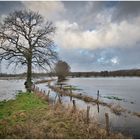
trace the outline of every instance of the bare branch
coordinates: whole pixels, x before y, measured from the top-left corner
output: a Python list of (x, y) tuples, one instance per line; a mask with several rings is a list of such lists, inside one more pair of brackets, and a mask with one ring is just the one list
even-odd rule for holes
[(32, 68), (33, 66), (41, 68), (47, 70), (49, 66), (51, 70), (53, 66), (57, 59), (57, 54), (54, 49), (54, 43), (52, 39), (52, 36), (55, 32), (55, 28), (52, 23), (48, 21), (45, 23), (42, 16), (39, 14), (35, 12), (33, 12), (29, 10), (28, 11), (24, 10), (26, 11), (16, 11), (7, 16), (4, 21), (0, 25), (0, 61), (5, 60), (9, 61), (8, 66), (15, 64), (17, 66), (21, 65), (27, 67), (27, 78), (28, 86), (31, 87)]

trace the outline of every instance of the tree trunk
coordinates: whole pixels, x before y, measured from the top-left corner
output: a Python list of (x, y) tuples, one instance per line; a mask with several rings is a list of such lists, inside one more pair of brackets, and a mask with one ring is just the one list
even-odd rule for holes
[(27, 69), (27, 91), (30, 92), (31, 92), (32, 82), (32, 64), (31, 59), (28, 60)]

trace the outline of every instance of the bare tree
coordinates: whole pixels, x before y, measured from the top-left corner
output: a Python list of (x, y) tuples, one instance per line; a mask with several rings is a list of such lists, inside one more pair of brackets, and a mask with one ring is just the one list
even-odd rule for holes
[(56, 65), (55, 68), (56, 75), (58, 76), (58, 81), (66, 80), (65, 79), (67, 75), (68, 77), (68, 75), (70, 71), (70, 67), (67, 62), (59, 60)]
[(55, 28), (52, 23), (48, 21), (44, 21), (43, 17), (39, 14), (35, 12), (28, 10), (24, 10), (22, 11), (16, 11), (10, 14), (4, 19), (2, 23), (0, 23), (0, 61), (4, 60), (8, 60), (8, 65), (15, 64), (15, 66), (20, 65), (25, 66), (23, 65), (27, 66), (27, 84), (28, 90), (30, 93), (32, 82), (31, 83), (32, 76), (32, 68), (35, 67), (40, 67), (44, 69), (51, 68), (57, 59), (57, 53), (55, 52), (54, 45), (52, 38), (55, 31)]

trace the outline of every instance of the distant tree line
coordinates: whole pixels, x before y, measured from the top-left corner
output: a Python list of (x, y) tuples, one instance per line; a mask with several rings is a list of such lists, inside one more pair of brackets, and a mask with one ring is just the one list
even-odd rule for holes
[(0, 73), (0, 77), (14, 77), (21, 76), (21, 74), (10, 74), (4, 73)]
[(140, 76), (140, 69), (132, 69), (130, 70), (121, 70), (111, 71), (107, 71), (93, 72), (71, 72), (69, 76), (76, 77), (92, 77), (90, 76), (99, 77), (110, 77), (125, 76)]
[[(90, 76), (97, 77), (110, 77), (125, 76), (140, 76), (140, 69), (133, 69), (129, 70), (124, 70), (108, 71), (92, 72), (69, 72), (68, 76), (75, 77), (92, 77)], [(47, 73), (33, 73), (32, 75), (33, 77), (48, 76), (48, 77), (52, 76), (56, 76), (58, 75), (54, 72), (51, 72)], [(11, 77), (20, 76), (24, 76), (22, 77), (26, 76), (26, 73), (18, 74), (12, 74), (0, 73), (0, 77)]]

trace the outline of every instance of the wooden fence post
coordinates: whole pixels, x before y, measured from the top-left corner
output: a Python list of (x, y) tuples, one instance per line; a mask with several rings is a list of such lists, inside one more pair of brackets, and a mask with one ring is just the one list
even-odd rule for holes
[(60, 84), (60, 89), (62, 89), (62, 84)]
[(88, 125), (90, 118), (89, 120), (89, 116), (90, 106), (87, 106), (87, 123)]
[(99, 114), (99, 103), (97, 101), (97, 108)]
[(59, 103), (61, 104), (62, 103), (61, 98), (59, 93), (58, 95)]
[(73, 101), (73, 109), (76, 110), (76, 105), (75, 100), (71, 100)]
[(97, 92), (97, 101), (99, 101), (99, 89)]
[(70, 92), (72, 95), (72, 86), (70, 84)]
[(106, 125), (106, 129), (107, 135), (108, 137), (110, 133), (109, 130), (110, 132), (109, 125), (109, 117), (108, 113), (105, 113)]

